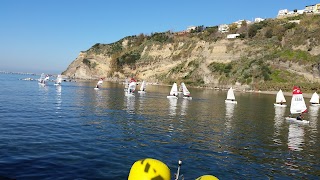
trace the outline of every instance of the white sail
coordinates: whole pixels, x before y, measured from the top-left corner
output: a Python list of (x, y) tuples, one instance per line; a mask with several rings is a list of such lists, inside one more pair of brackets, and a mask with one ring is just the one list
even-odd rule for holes
[(283, 93), (281, 89), (280, 89), (277, 94), (276, 97), (276, 103), (282, 103), (280, 102), (285, 103), (286, 101), (286, 100)]
[(176, 83), (174, 83), (171, 89), (170, 94), (171, 96), (175, 96), (178, 95), (178, 88)]
[(190, 91), (189, 91), (186, 86), (183, 82), (181, 83), (183, 95), (185, 96), (189, 96), (190, 95)]
[(314, 92), (310, 100), (310, 103), (315, 104), (319, 104), (319, 95), (315, 92)]
[(45, 81), (48, 81), (49, 80), (49, 76), (47, 75), (46, 74)]
[(129, 85), (127, 92), (127, 94), (133, 94), (136, 88), (136, 82), (131, 82)]
[(38, 80), (40, 82), (44, 81), (45, 77), (45, 74), (43, 72)]
[(56, 79), (56, 84), (61, 84), (62, 80), (62, 76), (59, 74)]
[(227, 100), (235, 100), (235, 96), (232, 88), (231, 86), (230, 89), (228, 91), (227, 96)]
[(43, 85), (47, 84), (46, 83), (46, 76), (43, 72), (38, 80), (38, 84)]
[(146, 83), (147, 82), (143, 81), (140, 87), (140, 91), (145, 91), (146, 89)]
[(98, 82), (97, 84), (101, 85), (102, 83), (103, 85), (103, 79), (101, 78)]
[(291, 103), (290, 110), (291, 114), (296, 114), (305, 112), (307, 109), (302, 93), (299, 87), (294, 87), (293, 92)]

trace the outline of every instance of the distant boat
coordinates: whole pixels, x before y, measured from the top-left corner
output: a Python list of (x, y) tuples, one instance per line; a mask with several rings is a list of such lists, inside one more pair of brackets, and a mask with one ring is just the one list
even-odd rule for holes
[(38, 80), (38, 84), (41, 85), (45, 86), (46, 84), (47, 77), (43, 72)]
[(103, 78), (100, 78), (100, 79), (97, 84), (102, 85), (103, 83)]
[(139, 89), (138, 93), (146, 93), (146, 83), (147, 82), (143, 81), (140, 87), (140, 91)]
[(183, 98), (188, 99), (192, 99), (191, 95), (190, 97), (190, 92), (187, 88), (185, 84), (185, 83), (182, 82), (181, 85), (183, 94)]
[(130, 82), (130, 83), (126, 92), (125, 93), (126, 96), (134, 96), (134, 94), (136, 87), (136, 83), (137, 82), (134, 81)]
[(315, 92), (314, 92), (310, 100), (311, 106), (320, 106), (319, 101), (319, 95)]
[(103, 83), (102, 77), (97, 83), (94, 89), (97, 90), (99, 90), (100, 86), (101, 87)]
[[(302, 113), (307, 112), (307, 108), (303, 97), (302, 92), (299, 87), (295, 86), (293, 87), (292, 98), (290, 108), (290, 112), (291, 114), (290, 117), (287, 117), (286, 116), (286, 120), (288, 120), (301, 123), (309, 123), (309, 121), (307, 120), (303, 120), (303, 117), (301, 116), (300, 115), (302, 115)], [(296, 115), (295, 114), (297, 115), (297, 117), (291, 117), (292, 115)]]
[(176, 83), (174, 83), (172, 87), (168, 96), (166, 97), (169, 98), (173, 98), (178, 99), (177, 94), (178, 96), (178, 88)]
[(232, 103), (237, 104), (237, 100), (236, 102), (234, 92), (231, 86), (230, 89), (228, 91), (227, 95), (227, 99), (224, 101), (227, 103)]
[(283, 103), (286, 103), (286, 100), (283, 93), (281, 89), (280, 89), (277, 94), (276, 97), (276, 103), (274, 103), (274, 106), (279, 107), (286, 107), (287, 105)]
[(56, 79), (56, 81), (54, 85), (56, 86), (60, 86), (62, 81), (62, 76), (59, 74)]

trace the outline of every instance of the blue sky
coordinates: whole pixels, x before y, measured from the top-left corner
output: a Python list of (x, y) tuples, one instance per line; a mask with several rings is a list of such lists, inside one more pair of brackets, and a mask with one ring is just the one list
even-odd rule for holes
[(156, 1), (148, 0), (118, 0), (114, 1), (102, 0), (2, 0), (0, 6), (0, 70), (11, 71), (58, 73), (64, 71), (71, 62), (76, 59), (80, 51), (87, 50), (96, 43), (112, 43), (126, 36), (142, 34), (151, 34), (152, 32), (179, 31), (186, 29), (190, 25), (200, 26), (198, 25), (211, 26), (227, 23), (228, 24), (241, 19), (252, 20), (256, 17), (267, 18), (275, 18), (279, 9), (285, 9), (291, 10), (298, 9), (303, 9), (307, 5), (315, 4), (320, 2), (315, 0), (268, 0), (260, 1), (246, 0), (242, 1), (236, 0), (221, 1), (217, 0), (201, 0), (197, 1), (185, 0), (161, 0)]

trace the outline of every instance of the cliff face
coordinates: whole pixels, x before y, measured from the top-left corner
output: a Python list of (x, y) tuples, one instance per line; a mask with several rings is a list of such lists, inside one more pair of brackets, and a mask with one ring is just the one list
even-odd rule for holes
[[(149, 81), (159, 81), (158, 77), (164, 75), (174, 79), (175, 78), (179, 78), (183, 75), (188, 75), (188, 72), (196, 70), (199, 71), (199, 75), (204, 78), (205, 83), (211, 83), (215, 81), (214, 77), (208, 67), (212, 62), (225, 63), (230, 63), (228, 62), (239, 60), (241, 56), (245, 56), (247, 47), (240, 38), (233, 40), (221, 40), (214, 42), (199, 41), (194, 44), (186, 45), (186, 43), (181, 42), (177, 44), (171, 43), (163, 45), (153, 44), (147, 45), (142, 47), (143, 51), (141, 53), (141, 60), (137, 61), (135, 67), (133, 68), (128, 65), (123, 66), (122, 70), (117, 72), (112, 72), (111, 63), (111, 54), (96, 54), (88, 51), (82, 52), (79, 55), (69, 66), (63, 74), (72, 78), (87, 79), (96, 79), (102, 77), (107, 77), (111, 78), (113, 77), (124, 78), (128, 76), (133, 76), (139, 79), (143, 79)], [(169, 72), (173, 69), (180, 65), (180, 72)], [(197, 67), (190, 66), (189, 63), (196, 63)], [(126, 49), (128, 47), (124, 46), (122, 48)], [(188, 51), (188, 54), (183, 52)]]
[[(295, 84), (319, 82), (320, 73), (320, 26), (320, 16), (311, 16), (304, 15), (293, 18), (299, 19), (299, 23), (292, 23), (290, 19), (270, 19), (262, 22), (249, 25), (244, 24), (243, 27), (233, 29), (231, 33), (239, 33), (241, 38), (233, 39), (226, 39), (227, 34), (222, 34), (217, 31), (217, 27), (209, 27), (204, 30), (200, 28), (195, 32), (181, 34), (169, 32), (156, 33), (149, 36), (141, 34), (137, 36), (130, 36), (110, 44), (96, 44), (89, 49), (80, 53), (78, 57), (72, 62), (63, 74), (72, 78), (89, 79), (108, 78), (114, 80), (122, 80), (127, 77), (135, 77), (136, 79), (162, 83), (183, 82), (195, 86), (208, 86), (212, 87), (224, 85), (247, 85), (255, 89), (279, 89), (288, 90)], [(318, 88), (309, 86), (311, 90)]]

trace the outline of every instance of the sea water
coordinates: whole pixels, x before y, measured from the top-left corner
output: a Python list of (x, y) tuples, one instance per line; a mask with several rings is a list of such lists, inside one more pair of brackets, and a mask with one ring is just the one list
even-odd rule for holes
[[(145, 158), (153, 158), (162, 161), (170, 168), (172, 179), (177, 170), (179, 160), (183, 160), (180, 172), (187, 179), (193, 179), (206, 174), (210, 174), (222, 179), (318, 179), (320, 174), (320, 141), (318, 121), (319, 108), (308, 108), (309, 112), (305, 116), (311, 123), (306, 125), (288, 122), (284, 119), (289, 113), (290, 97), (286, 97), (288, 102), (288, 108), (274, 108), (275, 95), (253, 93), (235, 92), (236, 99), (239, 104), (228, 104), (224, 102), (227, 91), (218, 91), (210, 89), (197, 89), (188, 87), (194, 99), (166, 99), (170, 86), (147, 85), (147, 93), (141, 94), (136, 92), (134, 96), (127, 97), (123, 91), (124, 85), (112, 82), (104, 82), (100, 90), (94, 90), (95, 82), (86, 81), (72, 82), (62, 82), (62, 86), (54, 86), (54, 82), (49, 82), (47, 86), (38, 85), (38, 81), (22, 81), (23, 77), (37, 79), (39, 76), (10, 74), (0, 74), (0, 177), (6, 177), (16, 179), (127, 179), (131, 166), (135, 161)], [(309, 103), (309, 98), (304, 100)]]

